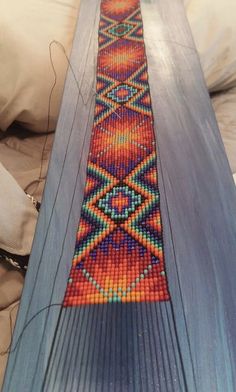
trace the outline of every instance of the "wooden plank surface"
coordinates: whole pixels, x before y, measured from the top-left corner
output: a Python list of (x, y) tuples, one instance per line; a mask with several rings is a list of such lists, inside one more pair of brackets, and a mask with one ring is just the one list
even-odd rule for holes
[[(171, 356), (180, 344), (180, 357), (176, 359), (178, 367), (182, 358), (186, 383), (180, 378), (174, 385), (174, 391), (225, 392), (234, 391), (236, 350), (235, 334), (236, 326), (235, 292), (236, 260), (236, 194), (228, 163), (205, 85), (198, 58), (184, 12), (181, 0), (141, 0), (149, 76), (159, 156), (159, 178), (167, 270), (172, 302), (165, 307), (150, 305), (148, 312), (156, 327), (161, 319), (167, 334), (173, 333), (174, 339)], [(121, 341), (126, 342), (131, 335), (135, 344), (126, 346), (134, 351), (130, 361), (125, 350), (121, 353), (129, 364), (143, 352), (147, 354), (137, 363), (133, 363), (137, 376), (129, 381), (123, 367), (111, 368), (109, 374), (98, 368), (95, 373), (103, 376), (103, 380), (94, 374), (91, 365), (88, 371), (81, 369), (81, 385), (77, 375), (74, 382), (69, 367), (59, 367), (59, 372), (45, 381), (47, 367), (60, 312), (59, 304), (45, 309), (49, 305), (62, 303), (74, 249), (75, 238), (83, 195), (88, 149), (93, 120), (97, 47), (97, 32), (100, 0), (86, 0), (81, 2), (80, 14), (71, 59), (71, 63), (80, 87), (80, 94), (70, 69), (68, 74), (63, 99), (43, 201), (19, 315), (14, 335), (13, 350), (9, 358), (3, 392), (39, 392), (46, 385), (45, 391), (60, 391), (65, 380), (71, 380), (73, 391), (108, 391), (111, 386), (105, 382), (118, 377), (119, 381), (114, 390), (141, 392), (142, 380), (146, 382), (148, 392), (173, 391), (170, 378), (177, 375), (166, 368), (167, 375), (150, 374), (145, 368), (145, 362), (154, 358), (147, 335), (141, 333), (141, 340), (135, 341), (139, 331), (153, 331), (152, 325), (140, 317), (148, 311), (143, 305), (130, 306), (123, 310), (117, 305), (114, 319), (109, 308), (99, 313), (98, 308), (73, 315), (74, 324), (80, 327), (81, 334), (96, 319), (101, 338), (100, 345), (110, 345), (116, 334), (116, 319), (121, 319)], [(153, 347), (161, 343), (165, 337), (164, 330), (157, 329), (151, 336)], [(75, 355), (63, 327), (61, 333), (68, 347), (65, 355)], [(89, 343), (95, 341), (96, 335), (87, 335), (83, 347), (87, 347), (89, 359)], [(108, 341), (103, 331), (104, 321), (110, 320)], [(98, 380), (98, 384), (91, 386), (91, 379)], [(177, 366), (172, 357), (171, 367)], [(138, 365), (142, 371), (138, 377)], [(85, 382), (90, 378), (90, 386)]]
[(164, 220), (166, 261), (174, 311), (182, 347), (184, 343), (181, 324), (178, 320), (180, 311), (184, 308), (184, 315), (189, 341), (197, 391), (201, 392), (216, 391), (234, 391), (236, 383), (235, 375), (236, 333), (236, 287), (235, 283), (236, 269), (236, 192), (229, 166), (203, 77), (195, 47), (181, 1), (163, 0), (142, 1), (142, 10), (153, 108), (160, 161), (161, 177), (162, 213)]

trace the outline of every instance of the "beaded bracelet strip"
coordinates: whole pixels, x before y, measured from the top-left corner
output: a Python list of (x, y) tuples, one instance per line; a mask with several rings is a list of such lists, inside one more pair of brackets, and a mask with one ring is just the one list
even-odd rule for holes
[(16, 268), (24, 271), (25, 273), (28, 267), (29, 255), (21, 256), (22, 255), (13, 254), (4, 250), (5, 249), (0, 249), (0, 258), (2, 259)]
[(162, 227), (160, 209), (160, 199), (158, 186), (156, 150), (151, 102), (148, 80), (147, 63), (143, 34), (142, 19), (139, 0), (102, 0), (99, 30), (99, 45), (97, 67), (97, 92), (93, 130), (91, 139), (87, 170), (87, 177), (73, 261), (63, 305), (72, 306), (100, 303), (154, 301), (170, 300), (164, 263)]

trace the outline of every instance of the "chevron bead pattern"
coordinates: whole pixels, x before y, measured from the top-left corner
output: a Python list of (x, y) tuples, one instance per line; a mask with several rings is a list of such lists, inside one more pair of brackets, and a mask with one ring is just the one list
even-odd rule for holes
[(99, 27), (99, 44), (97, 70), (97, 92), (93, 130), (91, 139), (87, 170), (87, 178), (73, 261), (63, 305), (72, 306), (100, 303), (154, 301), (170, 300), (164, 263), (162, 227), (157, 172), (156, 146), (154, 134), (151, 101), (148, 81), (147, 62), (145, 51), (142, 20), (139, 0), (101, 0), (101, 15)]

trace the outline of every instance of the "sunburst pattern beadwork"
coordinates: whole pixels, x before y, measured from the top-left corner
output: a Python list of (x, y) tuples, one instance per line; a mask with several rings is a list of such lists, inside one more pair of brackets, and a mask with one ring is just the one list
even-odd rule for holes
[(169, 300), (169, 295), (164, 263), (162, 227), (160, 211), (160, 203), (157, 174), (156, 144), (154, 135), (153, 120), (148, 80), (147, 65), (144, 42), (142, 20), (139, 0), (101, 0), (101, 15), (99, 27), (99, 43), (97, 73), (97, 92), (94, 123), (90, 146), (87, 171), (87, 177), (73, 261), (63, 305), (70, 306), (100, 303), (154, 301)]

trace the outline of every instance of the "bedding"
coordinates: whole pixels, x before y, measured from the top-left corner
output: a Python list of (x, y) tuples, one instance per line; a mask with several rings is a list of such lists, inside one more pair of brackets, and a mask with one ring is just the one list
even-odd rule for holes
[(196, 47), (199, 53), (201, 63), (207, 85), (210, 92), (220, 91), (236, 86), (236, 0), (184, 0), (186, 10), (186, 14), (191, 28)]
[[(38, 213), (34, 205), (24, 191), (26, 191), (35, 197), (37, 200), (41, 200), (44, 186), (47, 169), (54, 136), (54, 133), (44, 134), (36, 134), (27, 130), (22, 129), (16, 126), (12, 126), (4, 135), (0, 142), (0, 198), (1, 202), (0, 223), (0, 247), (14, 254), (29, 255), (31, 249)], [(8, 355), (1, 355), (6, 349), (10, 343), (11, 336), (15, 321), (24, 280), (24, 273), (4, 260), (0, 258), (0, 391)]]
[[(0, 389), (1, 391), (2, 382), (4, 375), (7, 362), (8, 355), (7, 351), (11, 342), (12, 332), (14, 328), (15, 323), (19, 305), (19, 300), (15, 301), (13, 299), (13, 301), (9, 306), (5, 308), (0, 311), (0, 328), (1, 332), (0, 347)], [(8, 291), (12, 289), (13, 287), (13, 282), (7, 287)], [(22, 288), (23, 287), (23, 283), (22, 282), (21, 287)]]
[[(56, 44), (52, 48), (52, 56), (57, 78), (56, 87), (53, 91), (49, 126), (47, 130), (48, 106), (49, 95), (55, 80), (49, 53), (49, 46), (52, 39), (61, 42), (69, 55), (80, 0), (21, 0), (1, 0), (0, 51), (1, 55), (0, 74), (0, 129), (2, 130), (0, 142), (0, 203), (5, 203), (0, 214), (0, 246), (14, 253), (25, 255), (30, 252), (37, 216), (37, 211), (24, 192), (33, 195), (36, 200), (41, 201), (54, 133), (44, 133), (55, 129), (67, 66), (67, 61), (61, 49)], [(212, 96), (212, 101), (230, 165), (236, 184), (236, 26), (235, 22), (236, 4), (235, 0), (185, 0), (186, 11), (200, 58), (209, 91), (218, 93)], [(17, 312), (25, 274), (0, 259), (0, 352), (5, 351), (9, 344)], [(0, 355), (0, 390), (7, 358), (7, 354)]]
[(37, 211), (30, 200), (26, 195), (22, 189), (16, 182), (16, 181), (4, 167), (0, 162), (0, 176), (1, 180), (0, 193), (1, 206), (0, 237), (0, 249), (3, 249), (12, 254), (25, 255), (29, 255), (30, 253), (33, 237), (38, 216)]
[[(54, 40), (59, 41), (64, 47), (69, 56), (79, 5), (79, 0), (5, 0), (1, 0), (0, 5), (1, 20), (0, 25), (0, 45), (1, 51), (0, 74), (0, 130), (5, 131), (16, 120), (32, 131), (44, 132), (48, 130), (54, 130), (59, 109), (66, 71), (68, 65), (65, 55), (60, 47), (56, 45), (51, 45), (51, 61), (49, 50), (50, 43)], [(56, 75), (56, 84), (52, 94), (50, 116), (50, 123), (48, 128), (48, 113), (49, 97), (55, 81), (54, 71)]]
[(23, 287), (24, 279), (23, 273), (15, 269), (3, 260), (1, 260), (0, 263), (0, 332), (1, 330), (0, 339), (0, 391), (1, 387), (5, 369), (8, 355), (7, 356), (7, 351), (11, 341), (12, 331), (14, 327), (15, 322), (19, 304), (19, 301)]
[(40, 202), (44, 186), (47, 168), (54, 137), (54, 133), (42, 134), (37, 134), (28, 130), (23, 129), (13, 124), (4, 134), (0, 142), (0, 160), (3, 165), (15, 179), (21, 188), (26, 192), (32, 195), (37, 200)]
[(231, 169), (232, 173), (236, 176), (236, 87), (226, 91), (224, 91), (219, 94), (215, 94), (211, 99), (212, 103), (214, 109), (221, 134), (224, 145)]

